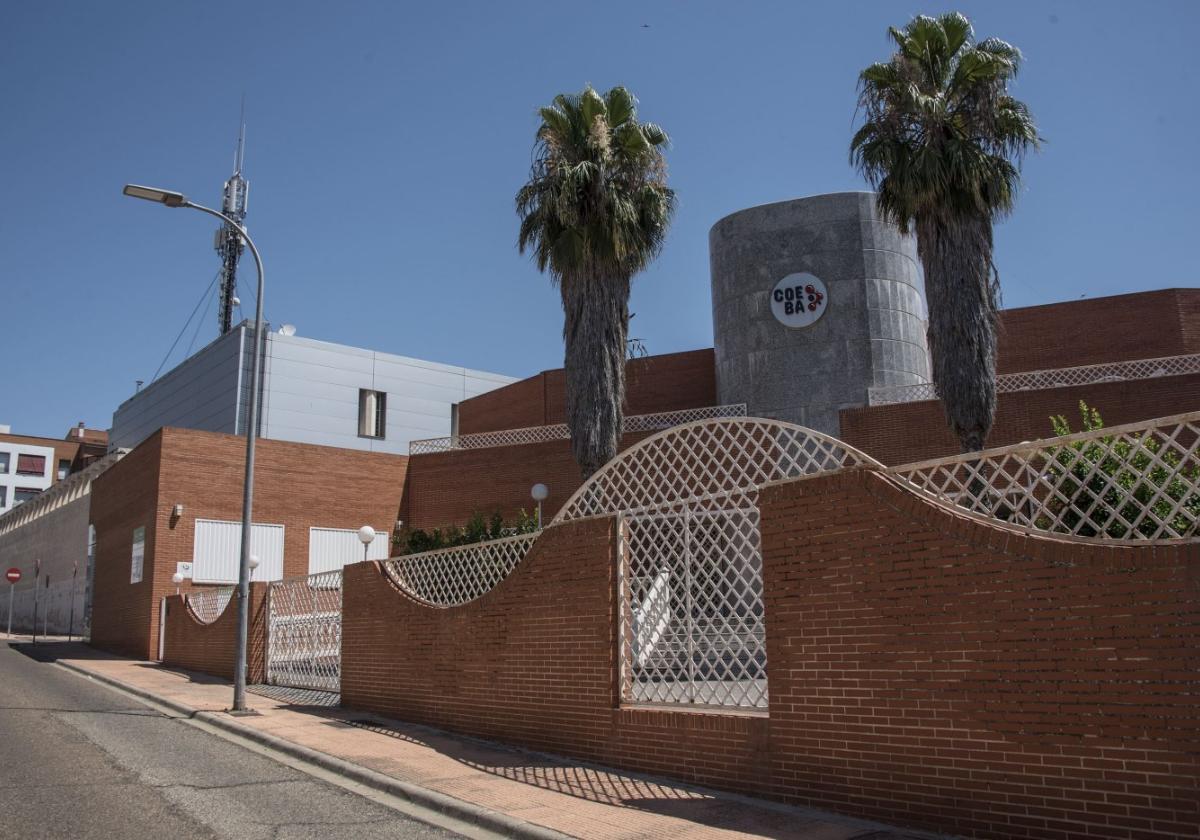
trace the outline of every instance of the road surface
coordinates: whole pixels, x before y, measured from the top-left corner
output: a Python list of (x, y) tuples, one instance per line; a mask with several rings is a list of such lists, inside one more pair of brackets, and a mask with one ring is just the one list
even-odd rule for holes
[(459, 836), (266, 757), (44, 661), (38, 661), (0, 640), (0, 838), (16, 840), (47, 838), (98, 840), (169, 838), (236, 838), (240, 840), (308, 840), (408, 838), (438, 840)]

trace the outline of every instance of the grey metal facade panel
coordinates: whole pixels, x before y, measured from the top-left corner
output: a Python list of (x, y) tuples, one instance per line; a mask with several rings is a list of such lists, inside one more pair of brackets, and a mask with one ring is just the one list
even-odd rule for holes
[[(261, 436), (273, 439), (382, 452), (407, 453), (409, 440), (449, 435), (451, 404), (516, 380), (511, 377), (267, 331), (264, 343), (262, 405), (259, 428)], [(254, 328), (244, 323), (229, 334), (217, 340), (121, 406), (114, 416), (113, 445), (132, 447), (164, 425), (242, 434), (249, 404)], [(358, 436), (359, 391), (363, 389), (387, 392), (386, 439), (380, 440)]]
[(237, 408), (237, 371), (241, 340), (240, 330), (236, 330), (218, 339), (122, 403), (114, 413), (110, 435), (110, 449), (132, 448), (164, 426), (174, 426), (226, 433), (234, 433)]

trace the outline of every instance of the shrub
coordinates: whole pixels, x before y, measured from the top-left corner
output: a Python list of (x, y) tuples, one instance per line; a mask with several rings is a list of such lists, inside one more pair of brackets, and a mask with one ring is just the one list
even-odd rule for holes
[[(1049, 450), (1048, 473), (1057, 478), (1056, 487), (1073, 502), (1069, 506), (1056, 496), (1046, 504), (1066, 529), (1081, 536), (1105, 536), (1116, 539), (1127, 538), (1131, 522), (1140, 536), (1152, 538), (1162, 522), (1175, 533), (1161, 536), (1187, 537), (1195, 534), (1200, 517), (1200, 466), (1193, 463), (1180, 470), (1181, 456), (1169, 447), (1164, 452), (1162, 439), (1150, 432), (1140, 443), (1111, 436), (1069, 443)], [(1079, 405), (1083, 432), (1101, 431), (1105, 427), (1099, 410), (1081, 401)], [(1054, 434), (1060, 436), (1073, 434), (1065, 415), (1050, 417)], [(1053, 520), (1040, 516), (1037, 527), (1050, 528)], [(1147, 508), (1152, 515), (1138, 518)]]
[(537, 518), (521, 509), (515, 519), (507, 524), (498, 510), (488, 518), (478, 511), (474, 512), (465, 525), (452, 525), (427, 531), (420, 529), (403, 530), (398, 536), (397, 547), (400, 555), (417, 553), (450, 547), (472, 544), (537, 531)]

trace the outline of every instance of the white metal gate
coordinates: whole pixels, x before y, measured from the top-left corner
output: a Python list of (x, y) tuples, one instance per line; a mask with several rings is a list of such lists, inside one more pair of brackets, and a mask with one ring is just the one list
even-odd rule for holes
[(271, 583), (269, 598), (267, 678), (269, 684), (338, 692), (340, 687), (342, 587), (341, 569), (304, 577)]
[(623, 702), (711, 705), (764, 708), (768, 706), (762, 568), (758, 508), (751, 499), (743, 496), (706, 507), (687, 505), (670, 510), (642, 512), (621, 516), (621, 678)]

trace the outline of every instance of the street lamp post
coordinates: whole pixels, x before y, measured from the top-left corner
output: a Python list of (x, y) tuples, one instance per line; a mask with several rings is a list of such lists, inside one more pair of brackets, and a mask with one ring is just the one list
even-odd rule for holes
[(363, 544), (364, 552), (364, 562), (368, 560), (368, 553), (370, 545), (376, 537), (376, 531), (370, 525), (363, 525), (358, 530), (358, 537)]
[(531, 497), (536, 501), (537, 507), (537, 524), (539, 531), (542, 527), (542, 504), (549, 494), (549, 488), (543, 483), (536, 483), (531, 489)]
[(188, 207), (218, 218), (239, 230), (253, 256), (258, 276), (251, 386), (251, 395), (248, 414), (241, 543), (238, 586), (237, 627), (235, 654), (233, 712), (246, 711), (247, 646), (249, 609), (250, 547), (252, 520), (254, 464), (259, 408), (261, 397), (261, 358), (263, 339), (264, 270), (259, 252), (243, 226), (219, 211), (191, 202), (182, 193), (129, 184), (122, 191), (128, 196), (156, 202), (169, 207)]

